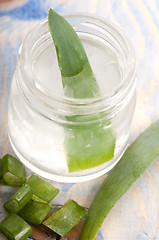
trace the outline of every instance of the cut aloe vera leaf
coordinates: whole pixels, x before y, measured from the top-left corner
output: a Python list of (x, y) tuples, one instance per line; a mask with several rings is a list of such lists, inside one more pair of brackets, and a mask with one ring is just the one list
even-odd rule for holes
[(35, 175), (31, 175), (27, 181), (26, 182), (31, 188), (34, 195), (35, 195), (42, 200), (46, 202), (50, 202), (59, 192), (59, 189), (57, 189), (51, 185), (51, 184), (47, 182)]
[(23, 185), (22, 187), (17, 190), (17, 192), (15, 192), (9, 200), (4, 204), (4, 208), (9, 212), (16, 213), (20, 211), (31, 199), (33, 194), (31, 189), (30, 186), (26, 185)]
[[(100, 97), (100, 90), (88, 60), (87, 56), (80, 40), (78, 36), (70, 24), (61, 16), (51, 9), (50, 8), (48, 16), (49, 29), (51, 33), (55, 46), (57, 54), (58, 62), (61, 73), (64, 92), (65, 96), (73, 98), (82, 99)], [(114, 154), (115, 144), (116, 140), (112, 130), (107, 128), (107, 122), (100, 125), (101, 120), (100, 118), (100, 114), (95, 114), (92, 118), (92, 120), (97, 122), (92, 126), (74, 128), (73, 124), (71, 128), (65, 129), (65, 149), (67, 157), (68, 168), (70, 172), (91, 168), (99, 165), (113, 158)], [(76, 115), (71, 117), (66, 116), (66, 119), (70, 121), (75, 121)], [(87, 117), (82, 120), (83, 121), (87, 121)]]
[(19, 211), (18, 214), (19, 215), (25, 220), (30, 223), (33, 224), (37, 225), (42, 223), (42, 222), (50, 211), (52, 207), (51, 204), (42, 202), (39, 202), (31, 200), (24, 206), (24, 208)]
[(95, 237), (105, 218), (109, 212), (115, 204), (124, 194), (139, 177), (156, 158), (159, 157), (159, 120), (158, 120), (142, 133), (139, 136), (128, 148), (124, 154), (122, 158), (106, 178), (101, 186), (94, 199), (90, 207), (81, 233), (80, 240), (91, 240), (95, 239)]
[(85, 208), (81, 207), (78, 203), (72, 200), (68, 200), (62, 207), (50, 216), (47, 220), (43, 222), (43, 226), (44, 225), (61, 236), (64, 237), (77, 225), (84, 216), (86, 213), (86, 212)]
[(8, 154), (4, 156), (2, 160), (3, 162), (3, 179), (6, 184), (12, 186), (17, 186), (15, 187), (21, 186), (24, 182), (25, 184), (26, 177), (25, 172), (25, 168), (24, 166), (19, 160)]
[(21, 217), (16, 214), (12, 213), (10, 213), (0, 224), (0, 230), (8, 239), (13, 240), (25, 240), (33, 233), (32, 229)]

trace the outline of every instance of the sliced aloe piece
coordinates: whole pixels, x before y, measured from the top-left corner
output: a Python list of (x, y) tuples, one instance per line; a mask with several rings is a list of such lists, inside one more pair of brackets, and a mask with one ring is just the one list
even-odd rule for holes
[(122, 196), (140, 176), (146, 169), (159, 155), (159, 120), (154, 123), (147, 129), (141, 134), (139, 136), (128, 148), (124, 154), (122, 158), (110, 173), (101, 186), (94, 199), (90, 207), (81, 233), (80, 240), (94, 240), (97, 233), (109, 211), (112, 209), (115, 204)]
[(33, 194), (31, 189), (30, 186), (29, 186), (25, 184), (26, 185), (24, 185), (15, 192), (8, 201), (4, 204), (4, 208), (9, 212), (16, 213), (20, 211), (31, 199)]
[(31, 200), (24, 206), (24, 208), (19, 211), (18, 214), (19, 215), (25, 220), (30, 223), (36, 225), (41, 224), (44, 219), (50, 211), (52, 207), (51, 204), (45, 202), (39, 202)]
[(62, 207), (50, 216), (47, 220), (43, 222), (44, 225), (58, 234), (63, 237), (64, 237), (80, 222), (81, 218), (83, 218), (86, 213), (86, 212), (85, 208), (81, 207), (78, 203), (72, 200), (68, 200)]
[[(100, 96), (100, 90), (88, 60), (87, 56), (80, 40), (78, 36), (72, 27), (63, 17), (58, 14), (52, 9), (50, 9), (48, 16), (49, 29), (51, 33), (55, 46), (57, 54), (58, 62), (61, 73), (64, 92), (65, 96), (75, 98), (82, 99), (98, 97)], [(114, 154), (115, 144), (115, 137), (110, 128), (107, 128), (107, 122), (103, 122), (101, 125), (100, 113), (96, 115), (92, 116), (92, 120), (96, 122), (91, 126), (76, 128), (73, 126), (65, 130), (65, 149), (67, 157), (68, 168), (70, 172), (91, 168), (99, 165), (113, 158)], [(71, 121), (71, 117), (66, 116), (67, 120)], [(76, 119), (76, 115), (72, 116), (72, 120)], [(85, 118), (83, 117), (82, 121), (87, 121), (87, 117)]]
[(51, 185), (51, 184), (47, 182), (35, 175), (31, 175), (27, 181), (26, 182), (31, 188), (32, 191), (34, 195), (33, 196), (33, 200), (38, 201), (38, 198), (42, 199), (39, 201), (43, 202), (49, 202), (59, 193), (59, 189), (57, 189)]
[(33, 233), (32, 229), (29, 225), (29, 224), (24, 221), (21, 217), (16, 214), (12, 213), (10, 213), (0, 224), (0, 230), (8, 239), (13, 240), (25, 240)]
[(11, 186), (20, 186), (24, 183), (26, 178), (25, 173), (25, 168), (24, 166), (19, 160), (8, 154), (7, 154), (3, 157), (2, 161), (3, 165), (3, 179), (5, 183)]

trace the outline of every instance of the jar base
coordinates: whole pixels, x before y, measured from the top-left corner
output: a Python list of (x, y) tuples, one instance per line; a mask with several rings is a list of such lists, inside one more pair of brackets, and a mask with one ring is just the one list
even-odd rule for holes
[[(124, 152), (126, 147), (124, 149), (121, 153), (119, 157), (117, 159), (113, 159), (108, 162), (103, 166), (102, 170), (97, 171), (97, 172), (86, 175), (76, 176), (68, 176), (70, 175), (65, 176), (57, 175), (44, 170), (45, 169), (40, 169), (40, 168), (36, 166), (27, 159), (21, 154), (13, 143), (10, 136), (9, 135), (9, 140), (14, 151), (17, 156), (22, 163), (29, 169), (42, 177), (46, 178), (46, 179), (58, 182), (67, 183), (72, 183), (83, 182), (95, 179), (103, 175), (111, 170), (118, 162), (121, 158)], [(105, 166), (106, 165), (108, 166)]]

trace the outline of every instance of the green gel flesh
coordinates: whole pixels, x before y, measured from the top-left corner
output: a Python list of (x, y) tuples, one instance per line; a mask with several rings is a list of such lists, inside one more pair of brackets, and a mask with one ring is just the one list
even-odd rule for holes
[(31, 175), (29, 179), (26, 182), (31, 188), (34, 195), (35, 195), (34, 198), (36, 198), (36, 196), (42, 200), (46, 202), (50, 202), (59, 192), (59, 189), (54, 188), (51, 184), (47, 182), (35, 175)]
[(8, 154), (4, 156), (2, 160), (3, 162), (3, 179), (5, 183), (11, 186), (17, 186), (17, 187), (22, 185), (25, 181), (25, 168), (24, 166), (19, 160)]
[[(50, 9), (48, 16), (49, 29), (51, 33), (55, 46), (57, 54), (58, 62), (61, 73), (64, 92), (65, 96), (74, 98), (79, 99), (94, 98), (100, 96), (100, 90), (88, 60), (87, 56), (80, 40), (78, 36), (70, 24), (61, 16), (54, 11), (55, 10)], [(73, 172), (75, 171), (82, 170), (94, 167), (106, 162), (114, 157), (114, 152), (116, 139), (109, 125), (109, 129), (107, 120), (105, 122), (100, 119), (101, 115), (97, 114), (88, 119), (96, 122), (91, 125), (76, 127), (75, 128), (73, 123), (70, 127), (65, 129), (65, 140), (64, 142), (69, 172)], [(71, 117), (66, 116), (66, 119), (75, 123), (75, 120), (78, 115), (70, 116)], [(87, 116), (82, 119), (79, 118), (79, 126), (83, 122), (87, 121)]]
[(33, 233), (32, 229), (21, 217), (16, 214), (12, 213), (10, 213), (0, 224), (0, 230), (8, 239), (13, 240), (25, 240)]
[(47, 220), (43, 222), (44, 225), (58, 234), (63, 237), (65, 237), (79, 222), (84, 216), (86, 214), (86, 210), (73, 200), (68, 200), (64, 205), (63, 207), (62, 207), (50, 216)]
[(110, 173), (106, 178), (96, 195), (90, 207), (81, 233), (80, 240), (94, 240), (96, 235), (102, 224), (106, 216), (116, 203), (126, 192), (131, 186), (157, 157), (159, 157), (159, 120), (158, 120), (142, 133), (139, 136), (128, 148), (125, 152), (123, 156), (116, 166), (112, 169)]

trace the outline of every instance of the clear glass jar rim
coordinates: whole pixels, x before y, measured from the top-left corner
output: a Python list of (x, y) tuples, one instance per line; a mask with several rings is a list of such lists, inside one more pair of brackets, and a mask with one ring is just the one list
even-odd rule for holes
[[(76, 13), (70, 13), (62, 14), (66, 19), (73, 18), (83, 18), (91, 20), (97, 20), (100, 24), (100, 22), (106, 26), (110, 27), (114, 33), (118, 34), (121, 37), (125, 44), (125, 49), (127, 50), (128, 54), (128, 58), (126, 62), (127, 66), (127, 71), (117, 89), (115, 93), (112, 95), (107, 94), (105, 95), (93, 98), (83, 99), (72, 98), (64, 96), (65, 97), (51, 96), (46, 94), (36, 87), (31, 78), (35, 80), (36, 76), (32, 73), (31, 69), (23, 68), (24, 64), (20, 64), (21, 69), (25, 76), (24, 80), (26, 84), (31, 91), (33, 93), (40, 97), (38, 98), (40, 99), (45, 98), (46, 100), (59, 102), (68, 105), (73, 105), (77, 107), (91, 106), (95, 104), (95, 105), (103, 102), (107, 104), (105, 105), (111, 106), (116, 104), (121, 97), (121, 94), (126, 92), (126, 89), (131, 88), (135, 81), (135, 72), (136, 66), (135, 55), (133, 47), (130, 41), (122, 30), (117, 26), (113, 23), (106, 19), (101, 17), (94, 14), (86, 13), (74, 12)], [(33, 27), (24, 40), (19, 52), (19, 62), (24, 62), (22, 63), (29, 61), (27, 48), (26, 46), (33, 32), (37, 30), (40, 30), (41, 26), (48, 23), (48, 22), (47, 18), (35, 26)], [(28, 76), (27, 72), (29, 70), (31, 74)], [(48, 31), (49, 33), (49, 28)]]

